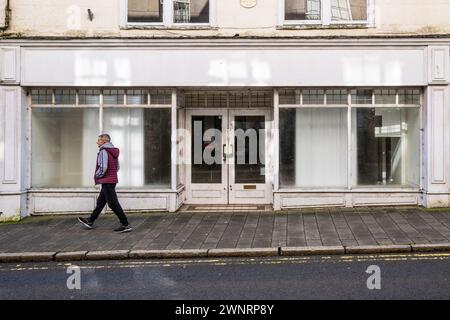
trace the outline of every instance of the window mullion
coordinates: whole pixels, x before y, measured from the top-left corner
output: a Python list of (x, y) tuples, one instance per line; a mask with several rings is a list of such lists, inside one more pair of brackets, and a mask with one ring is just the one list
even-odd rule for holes
[(331, 24), (331, 0), (322, 0), (321, 3), (321, 5), (322, 25), (326, 25), (326, 26)]
[(169, 27), (173, 25), (173, 0), (164, 0), (163, 3), (163, 23), (164, 25)]

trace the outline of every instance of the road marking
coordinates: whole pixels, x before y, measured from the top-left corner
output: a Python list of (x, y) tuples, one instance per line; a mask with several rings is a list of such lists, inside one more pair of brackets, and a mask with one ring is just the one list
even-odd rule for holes
[(83, 269), (102, 269), (125, 268), (162, 267), (166, 268), (171, 267), (203, 265), (219, 266), (240, 265), (269, 265), (286, 264), (325, 263), (329, 264), (344, 263), (384, 261), (384, 262), (407, 261), (431, 261), (446, 260), (450, 258), (450, 253), (414, 253), (410, 254), (392, 254), (370, 255), (319, 256), (276, 257), (268, 258), (244, 258), (184, 259), (158, 260), (126, 261), (79, 261), (71, 263), (55, 263), (51, 265), (47, 263), (45, 266), (34, 264), (17, 264), (13, 267), (0, 265), (0, 272), (13, 271), (26, 271), (45, 270), (66, 268), (72, 265), (76, 265)]

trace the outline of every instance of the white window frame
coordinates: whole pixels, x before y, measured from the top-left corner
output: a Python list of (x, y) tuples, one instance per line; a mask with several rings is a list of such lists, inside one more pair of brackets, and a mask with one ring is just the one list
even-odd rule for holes
[(175, 0), (164, 0), (163, 5), (163, 22), (128, 22), (128, 0), (120, 0), (120, 7), (121, 17), (120, 26), (123, 27), (137, 26), (150, 27), (164, 27), (168, 28), (175, 27), (185, 28), (194, 27), (216, 27), (216, 0), (209, 0), (209, 23), (176, 23), (173, 21), (174, 15), (174, 11), (173, 9)]
[(279, 3), (278, 14), (279, 26), (306, 25), (319, 25), (323, 26), (342, 25), (364, 25), (370, 27), (375, 27), (375, 0), (367, 0), (367, 20), (355, 20), (333, 21), (331, 11), (331, 0), (321, 0), (321, 20), (285, 20), (285, 0), (280, 0)]
[[(279, 128), (279, 113), (281, 109), (314, 108), (322, 109), (327, 108), (347, 108), (347, 177), (346, 186), (340, 188), (326, 187), (313, 189), (309, 187), (281, 186), (279, 178), (280, 158), (279, 154), (280, 150), (280, 141), (279, 130), (276, 130), (274, 156), (274, 167), (277, 171), (274, 183), (274, 191), (296, 191), (301, 192), (314, 190), (314, 192), (343, 192), (347, 191), (366, 192), (386, 192), (397, 191), (416, 192), (423, 189), (423, 166), (419, 164), (419, 186), (414, 186), (402, 185), (393, 187), (389, 186), (365, 185), (356, 185), (354, 182), (356, 169), (354, 167), (356, 157), (354, 153), (356, 149), (352, 140), (355, 133), (352, 124), (352, 110), (359, 108), (417, 108), (419, 112), (420, 133), (419, 138), (419, 163), (422, 164), (424, 155), (423, 143), (424, 139), (423, 132), (424, 88), (416, 87), (336, 87), (336, 89), (347, 90), (347, 104), (326, 104), (326, 93), (324, 99), (324, 104), (316, 105), (303, 104), (303, 90), (314, 89), (323, 89), (325, 92), (333, 87), (312, 88), (306, 87), (285, 87), (274, 90), (274, 115), (275, 129)], [(395, 104), (375, 104), (375, 89), (391, 89), (396, 90), (396, 100)], [(399, 104), (399, 92), (403, 89), (420, 89), (420, 95), (418, 104)], [(352, 104), (352, 89), (368, 89), (372, 90), (372, 103), (368, 104)], [(300, 91), (300, 102), (295, 104), (280, 104), (280, 92), (285, 89), (291, 89)]]

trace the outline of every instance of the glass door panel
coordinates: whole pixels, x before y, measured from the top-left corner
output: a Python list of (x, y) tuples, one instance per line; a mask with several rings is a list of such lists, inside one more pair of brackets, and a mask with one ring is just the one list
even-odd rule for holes
[(245, 184), (250, 183), (265, 183), (265, 116), (235, 116), (234, 137), (234, 149), (235, 183), (241, 183)]

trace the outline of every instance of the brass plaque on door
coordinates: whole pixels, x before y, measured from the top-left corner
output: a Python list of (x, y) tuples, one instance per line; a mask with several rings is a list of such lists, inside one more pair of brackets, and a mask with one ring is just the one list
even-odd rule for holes
[(244, 185), (243, 188), (245, 190), (254, 190), (256, 189), (256, 185)]

